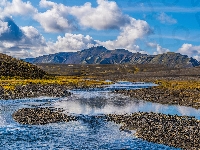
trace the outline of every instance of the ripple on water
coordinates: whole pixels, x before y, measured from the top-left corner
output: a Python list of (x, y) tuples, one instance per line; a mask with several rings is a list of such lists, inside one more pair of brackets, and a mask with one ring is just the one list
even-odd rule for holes
[(29, 149), (33, 148), (38, 149), (141, 149), (139, 148), (146, 149), (175, 149), (166, 146), (152, 143), (148, 142), (135, 138), (132, 134), (125, 132), (119, 132), (119, 126), (111, 122), (106, 122), (100, 119), (95, 122), (97, 123), (92, 125), (87, 121), (80, 121), (64, 123), (60, 123), (50, 124), (42, 126), (26, 126), (28, 125), (18, 126), (24, 130), (14, 130), (12, 129), (3, 134), (0, 134), (0, 147), (7, 149)]

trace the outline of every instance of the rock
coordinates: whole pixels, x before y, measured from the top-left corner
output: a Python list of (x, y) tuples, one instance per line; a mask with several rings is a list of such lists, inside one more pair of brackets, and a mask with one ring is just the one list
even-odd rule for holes
[(115, 92), (130, 96), (140, 100), (155, 102), (163, 104), (175, 104), (179, 105), (190, 106), (196, 108), (200, 108), (199, 101), (198, 101), (200, 93), (200, 91), (195, 89), (188, 89), (188, 88), (180, 90), (175, 89), (171, 90), (166, 88), (152, 87), (150, 88), (143, 89), (129, 90), (121, 90), (115, 91)]
[(1, 85), (0, 88), (0, 98), (4, 93), (4, 89)]
[(148, 141), (167, 145), (179, 148), (188, 149), (198, 149), (200, 146), (200, 121), (194, 118), (195, 117), (182, 116), (172, 115), (168, 115), (157, 113), (150, 113), (138, 112), (140, 113), (135, 113), (131, 114), (119, 115), (112, 114), (106, 115), (108, 121), (113, 121), (119, 124), (123, 124), (120, 128), (120, 130), (136, 130), (136, 136), (143, 139)]
[(4, 90), (4, 89), (0, 87), (0, 99), (17, 99), (35, 97), (43, 96), (54, 97), (64, 97), (69, 96), (72, 94), (68, 91), (66, 90), (69, 88), (63, 85), (51, 84), (41, 85), (43, 84), (27, 84), (22, 86), (20, 85), (16, 86), (14, 90), (13, 91), (9, 90)]
[(55, 111), (49, 108), (23, 108), (21, 109), (20, 109), (15, 112), (14, 112), (12, 116), (15, 121), (20, 123), (21, 124), (39, 125), (42, 125), (50, 123), (65, 122), (71, 121), (75, 121), (76, 119), (77, 118), (73, 116), (69, 116), (58, 111)]

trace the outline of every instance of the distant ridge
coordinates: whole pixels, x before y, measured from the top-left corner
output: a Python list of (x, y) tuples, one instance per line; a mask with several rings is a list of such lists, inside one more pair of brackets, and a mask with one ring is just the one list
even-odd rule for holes
[(35, 79), (42, 78), (46, 75), (49, 75), (46, 72), (34, 65), (12, 57), (4, 54), (0, 53), (0, 76), (9, 77), (15, 77), (15, 76), (24, 78), (29, 79)]
[(102, 46), (98, 46), (96, 47), (91, 47), (91, 48), (76, 52), (63, 52), (47, 55), (41, 56), (34, 58), (28, 58), (24, 59), (24, 61), (36, 64), (39, 63), (50, 63), (71, 64), (159, 64), (174, 68), (183, 68), (191, 67), (200, 66), (200, 64), (196, 59), (190, 58), (186, 55), (182, 55), (179, 53), (170, 52), (162, 54), (156, 55), (150, 55), (138, 53), (133, 53), (127, 50), (123, 49), (108, 50), (104, 47)]

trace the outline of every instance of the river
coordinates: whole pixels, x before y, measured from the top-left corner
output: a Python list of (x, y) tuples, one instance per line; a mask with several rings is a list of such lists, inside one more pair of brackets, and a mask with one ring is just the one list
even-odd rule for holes
[[(134, 136), (134, 131), (126, 132), (118, 130), (120, 126), (112, 122), (107, 122), (101, 118), (94, 118), (93, 115), (100, 115), (112, 113), (120, 114), (138, 112), (138, 111), (149, 112), (156, 112), (168, 114), (173, 114), (194, 116), (200, 120), (200, 110), (189, 107), (171, 105), (165, 105), (138, 100), (129, 98), (129, 97), (114, 93), (108, 90), (72, 90), (73, 96), (62, 98), (53, 98), (45, 97), (17, 100), (0, 100), (0, 149), (4, 150), (11, 149), (42, 149), (46, 150), (68, 149), (127, 149), (141, 150), (156, 149), (172, 150), (177, 148), (170, 147), (160, 144), (156, 144), (139, 139)], [(55, 123), (44, 125), (22, 125), (16, 122), (12, 118), (12, 113), (17, 110), (26, 107), (52, 107), (64, 109), (64, 113), (82, 116), (82, 120), (64, 123)]]

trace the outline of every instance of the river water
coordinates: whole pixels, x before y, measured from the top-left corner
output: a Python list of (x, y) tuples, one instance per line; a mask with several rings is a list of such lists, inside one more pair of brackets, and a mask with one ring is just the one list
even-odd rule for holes
[[(179, 106), (174, 105), (172, 106), (132, 99), (126, 96), (114, 93), (108, 90), (72, 90), (73, 95), (65, 98), (51, 98), (45, 97), (17, 100), (0, 100), (0, 149), (4, 150), (11, 149), (45, 149), (43, 150), (51, 149), (53, 150), (62, 149), (132, 149), (137, 150), (160, 149), (164, 150), (177, 149), (160, 144), (156, 144), (139, 139), (134, 136), (134, 131), (126, 132), (118, 130), (120, 126), (112, 122), (107, 122), (100, 118), (94, 118), (94, 115), (99, 115), (113, 113), (119, 114), (130, 113), (141, 111), (146, 112), (158, 112), (168, 114), (173, 114), (194, 116), (200, 120), (200, 111), (189, 107)], [(49, 107), (62, 108), (66, 114), (71, 114), (81, 116), (82, 120), (65, 123), (55, 123), (44, 125), (21, 125), (12, 119), (12, 113), (17, 110), (25, 107)], [(139, 87), (130, 87), (134, 89)], [(138, 83), (141, 88), (141, 83)], [(146, 84), (142, 86), (146, 87)]]

